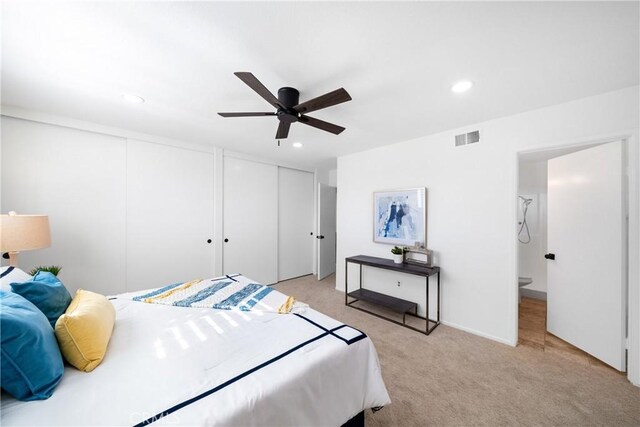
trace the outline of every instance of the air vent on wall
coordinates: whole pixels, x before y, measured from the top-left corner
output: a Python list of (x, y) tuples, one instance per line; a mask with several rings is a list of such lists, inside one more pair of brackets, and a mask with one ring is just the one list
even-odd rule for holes
[(480, 130), (473, 131), (455, 136), (455, 147), (474, 143), (478, 143), (480, 140)]

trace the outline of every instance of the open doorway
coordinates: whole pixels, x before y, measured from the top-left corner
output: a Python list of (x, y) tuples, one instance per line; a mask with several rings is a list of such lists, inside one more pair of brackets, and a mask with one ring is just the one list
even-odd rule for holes
[(623, 373), (626, 369), (625, 348), (627, 305), (627, 190), (625, 169), (626, 161), (626, 141), (616, 141), (526, 153), (519, 155), (518, 216), (517, 220), (519, 313), (518, 344), (570, 358), (581, 364), (596, 366), (610, 366)]
[(317, 279), (321, 280), (336, 272), (336, 219), (337, 197), (337, 188), (319, 182), (318, 187), (318, 229), (316, 237), (317, 241)]

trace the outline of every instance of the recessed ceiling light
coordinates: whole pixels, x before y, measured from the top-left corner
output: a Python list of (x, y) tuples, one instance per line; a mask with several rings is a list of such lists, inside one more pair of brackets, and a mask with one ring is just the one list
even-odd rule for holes
[(462, 93), (468, 91), (473, 85), (472, 81), (464, 80), (456, 83), (452, 86), (451, 90), (455, 93)]
[(303, 144), (299, 142), (295, 142), (291, 145), (295, 148), (300, 148), (304, 145)]
[(121, 95), (124, 100), (129, 103), (134, 104), (140, 104), (145, 102), (145, 101), (142, 97), (135, 95), (125, 93)]

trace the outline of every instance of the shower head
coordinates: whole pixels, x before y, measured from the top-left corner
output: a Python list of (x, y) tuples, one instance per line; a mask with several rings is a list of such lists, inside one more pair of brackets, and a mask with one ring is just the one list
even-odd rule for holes
[[(526, 198), (518, 194), (518, 198), (522, 200), (522, 205), (521, 207), (523, 215), (523, 221), (519, 222), (520, 226), (518, 233), (518, 239), (520, 243), (527, 244), (531, 242), (531, 236), (527, 222), (527, 214), (529, 206), (533, 201), (533, 198)], [(521, 239), (521, 235), (523, 231), (526, 231), (526, 240)]]
[(528, 205), (532, 203), (533, 201), (533, 199), (531, 198), (526, 198), (522, 196), (519, 195), (518, 197), (523, 201), (523, 204)]

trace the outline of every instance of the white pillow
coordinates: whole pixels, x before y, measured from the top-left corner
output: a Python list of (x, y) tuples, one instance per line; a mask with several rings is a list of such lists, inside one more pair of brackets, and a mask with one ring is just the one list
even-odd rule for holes
[(34, 277), (16, 267), (4, 266), (0, 268), (0, 289), (7, 292), (12, 292), (10, 284), (13, 283), (21, 283), (29, 281)]

